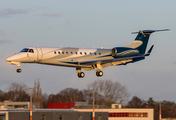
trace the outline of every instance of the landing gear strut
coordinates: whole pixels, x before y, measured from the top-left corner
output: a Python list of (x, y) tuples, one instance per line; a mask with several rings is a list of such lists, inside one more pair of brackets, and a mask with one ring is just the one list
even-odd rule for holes
[(99, 77), (103, 76), (103, 72), (102, 71), (98, 71), (97, 70), (96, 75)]
[(18, 68), (17, 71), (16, 69), (17, 73), (21, 73), (22, 71), (20, 67), (21, 67), (21, 63), (19, 63), (18, 65), (17, 63)]
[(85, 76), (84, 72), (81, 72), (81, 68), (76, 68), (76, 70), (78, 74), (76, 75), (80, 78), (83, 78)]

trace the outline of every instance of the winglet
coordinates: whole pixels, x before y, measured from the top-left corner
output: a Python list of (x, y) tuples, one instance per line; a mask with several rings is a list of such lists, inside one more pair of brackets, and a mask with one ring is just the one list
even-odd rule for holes
[(152, 51), (153, 47), (155, 46), (153, 45), (152, 45), (148, 52), (144, 55), (147, 56), (149, 56)]

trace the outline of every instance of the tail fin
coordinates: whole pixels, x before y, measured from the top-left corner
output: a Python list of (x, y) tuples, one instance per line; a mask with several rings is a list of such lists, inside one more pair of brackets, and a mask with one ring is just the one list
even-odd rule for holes
[(164, 29), (162, 30), (140, 30), (139, 32), (135, 32), (131, 33), (134, 34), (138, 33), (138, 34), (134, 41), (131, 45), (125, 47), (127, 47), (134, 48), (138, 50), (139, 50), (139, 52), (144, 54), (145, 53), (149, 38), (151, 34), (151, 33), (161, 31), (166, 31), (170, 29)]

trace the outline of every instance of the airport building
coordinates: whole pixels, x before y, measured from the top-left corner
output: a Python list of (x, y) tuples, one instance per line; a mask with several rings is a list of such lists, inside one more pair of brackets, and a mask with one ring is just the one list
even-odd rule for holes
[[(30, 105), (30, 102), (15, 102), (7, 100), (3, 102), (0, 102), (0, 108), (25, 108), (29, 109)], [(40, 106), (39, 102), (32, 102), (34, 108), (40, 108)]]
[[(100, 109), (95, 109), (95, 115), (98, 112), (108, 112), (108, 120), (153, 120), (154, 118), (154, 116), (153, 109), (147, 108), (149, 109), (143, 108), (145, 109), (138, 109), (130, 108), (132, 109), (126, 108), (120, 108), (122, 109), (114, 108), (108, 108), (102, 109), (104, 108), (98, 108)], [(84, 112), (90, 112), (93, 110), (89, 109), (74, 109), (75, 111)]]
[[(38, 105), (40, 104), (38, 103), (34, 103), (33, 107), (32, 116), (33, 120), (92, 120), (93, 111), (92, 106), (85, 102), (77, 102), (73, 103), (48, 103), (48, 108), (46, 109), (40, 109)], [(95, 120), (154, 120), (154, 110), (151, 108), (137, 108), (139, 109), (133, 108), (121, 108), (121, 104), (113, 104), (110, 106), (100, 106), (96, 105), (95, 108)], [(6, 102), (1, 102), (0, 116), (0, 120), (29, 120), (30, 118), (29, 103), (27, 102), (12, 102), (4, 101)]]
[[(108, 114), (108, 120), (140, 120), (153, 120), (154, 118), (154, 109), (152, 108), (123, 108), (122, 109), (121, 104), (113, 104), (110, 106), (101, 106), (95, 105), (95, 114), (99, 112), (107, 112)], [(70, 109), (70, 108), (74, 110), (74, 111), (85, 112), (92, 112), (92, 105), (90, 105), (86, 102), (76, 102), (74, 103), (48, 103), (48, 108), (51, 109)]]
[[(76, 111), (71, 109), (34, 109), (32, 113), (32, 119), (35, 120), (91, 120), (92, 118), (92, 112), (87, 111), (87, 112)], [(19, 108), (3, 108), (5, 109), (0, 109), (0, 120), (30, 120), (30, 113), (29, 109)], [(97, 112), (95, 118), (97, 120), (108, 120), (108, 112)]]

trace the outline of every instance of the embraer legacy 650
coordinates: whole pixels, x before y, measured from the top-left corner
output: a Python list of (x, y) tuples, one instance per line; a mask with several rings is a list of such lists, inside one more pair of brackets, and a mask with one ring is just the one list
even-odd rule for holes
[(50, 65), (61, 66), (69, 67), (73, 67), (76, 69), (78, 77), (82, 78), (86, 75), (81, 70), (81, 68), (85, 70), (91, 70), (96, 69), (96, 75), (99, 77), (103, 75), (102, 69), (109, 66), (125, 65), (129, 63), (133, 63), (145, 59), (145, 56), (149, 56), (152, 50), (154, 45), (153, 44), (147, 53), (145, 53), (149, 38), (152, 32), (165, 31), (169, 29), (165, 29), (161, 30), (141, 30), (138, 32), (132, 32), (135, 33), (133, 34), (138, 33), (138, 34), (134, 41), (131, 45), (123, 47), (115, 47), (111, 49), (91, 49), (71, 48), (58, 48), (38, 47), (27, 47), (23, 49), (19, 52), (6, 59), (6, 62), (7, 60), (9, 64), (17, 65), (18, 67), (17, 71), (19, 74), (22, 70), (20, 69), (21, 63), (34, 63)]

